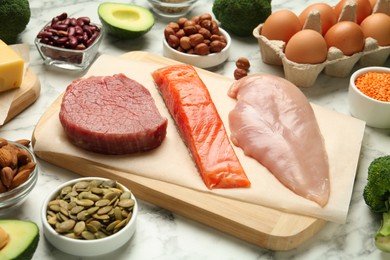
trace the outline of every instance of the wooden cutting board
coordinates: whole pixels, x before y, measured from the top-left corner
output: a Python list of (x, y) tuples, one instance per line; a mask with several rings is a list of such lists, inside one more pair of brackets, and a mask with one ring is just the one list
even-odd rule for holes
[(34, 103), (39, 96), (41, 87), (39, 79), (36, 75), (31, 69), (27, 69), (22, 84), (19, 89), (17, 89), (12, 102), (6, 118), (3, 124), (9, 121), (20, 113), (28, 107), (33, 103)]
[[(41, 134), (43, 128), (47, 127), (52, 117), (58, 117), (58, 109), (60, 105), (62, 96), (60, 96), (49, 108), (37, 124), (32, 137), (32, 143), (37, 156), (46, 161), (75, 172), (83, 176), (113, 178), (129, 187), (139, 199), (146, 201), (231, 235), (264, 248), (280, 251), (290, 250), (297, 247), (317, 233), (325, 224), (324, 220), (306, 216), (288, 213), (258, 205), (244, 202), (208, 193), (201, 192), (173, 184), (113, 169), (104, 165), (97, 160), (93, 161), (85, 159), (75, 155), (64, 154), (61, 149), (49, 150), (36, 149), (36, 144), (46, 137)], [(132, 61), (146, 61), (152, 64), (156, 63), (162, 66), (172, 64), (176, 62), (157, 55), (144, 52), (132, 52), (121, 56)], [(216, 82), (221, 77), (214, 74)], [(205, 71), (204, 73), (212, 73)]]

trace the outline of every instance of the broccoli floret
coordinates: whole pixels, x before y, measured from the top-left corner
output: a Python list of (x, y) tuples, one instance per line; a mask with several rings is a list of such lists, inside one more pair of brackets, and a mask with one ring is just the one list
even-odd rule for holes
[(378, 248), (383, 251), (390, 252), (390, 211), (389, 213), (390, 205), (390, 155), (379, 157), (372, 161), (368, 169), (367, 183), (364, 189), (363, 196), (366, 203), (371, 210), (376, 213), (382, 213), (382, 221), (381, 226), (375, 235), (375, 243)]
[(266, 20), (272, 11), (271, 0), (215, 0), (213, 4), (212, 11), (216, 18), (221, 24), (221, 27), (225, 29), (230, 32), (239, 36), (248, 36), (252, 35), (253, 29)]
[(31, 13), (29, 4), (29, 0), (0, 0), (0, 39), (4, 41), (4, 42), (8, 44), (14, 44), (17, 40), (18, 34), (22, 32), (26, 27), (30, 19)]

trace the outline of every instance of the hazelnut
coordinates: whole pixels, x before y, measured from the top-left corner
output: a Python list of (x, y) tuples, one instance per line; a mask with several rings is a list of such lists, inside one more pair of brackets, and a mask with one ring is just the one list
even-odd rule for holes
[(211, 29), (212, 31), (212, 24), (211, 20), (204, 20), (200, 21), (200, 26), (203, 28), (205, 28), (210, 31)]
[(167, 40), (168, 38), (168, 36), (171, 35), (175, 35), (175, 32), (173, 28), (168, 26), (164, 29), (164, 35)]
[(211, 22), (212, 18), (211, 14), (207, 13), (204, 14), (200, 15), (199, 17), (199, 21), (208, 20), (210, 20)]
[(169, 35), (167, 41), (170, 47), (175, 48), (175, 49), (179, 46), (180, 42), (179, 38), (175, 35)]
[(205, 28), (201, 28), (197, 31), (206, 39), (209, 39), (211, 36), (211, 32)]
[(210, 50), (210, 52), (214, 53), (222, 51), (222, 50), (225, 46), (221, 41), (217, 40), (210, 42), (209, 48)]
[(236, 64), (237, 68), (244, 69), (244, 70), (248, 70), (250, 67), (250, 63), (248, 59), (244, 57), (240, 57), (236, 62)]
[(247, 71), (243, 69), (237, 68), (236, 68), (234, 72), (234, 77), (237, 81), (238, 80), (246, 76), (247, 76)]
[(185, 35), (189, 36), (190, 35), (197, 33), (198, 31), (195, 25), (188, 25), (190, 26), (185, 26), (183, 29), (185, 33)]
[(181, 29), (177, 31), (175, 35), (179, 38), (184, 37), (186, 35), (183, 29)]
[(189, 39), (191, 46), (195, 47), (197, 45), (203, 42), (204, 40), (204, 38), (202, 34), (198, 33), (192, 35), (191, 36), (190, 34)]
[(187, 50), (191, 48), (192, 47), (190, 37), (186, 36), (182, 37), (180, 39), (180, 47), (185, 50)]
[(209, 53), (209, 49), (208, 45), (204, 43), (201, 43), (197, 45), (194, 48), (194, 53), (200, 55), (205, 56), (203, 55), (208, 55)]
[(180, 28), (183, 28), (186, 21), (188, 21), (188, 18), (184, 17), (182, 17), (178, 19), (177, 22), (179, 24)]
[(195, 26), (196, 24), (197, 23), (192, 20), (188, 20), (183, 23), (183, 27), (191, 26)]
[(180, 28), (179, 24), (175, 22), (169, 22), (167, 26), (172, 28), (176, 33)]

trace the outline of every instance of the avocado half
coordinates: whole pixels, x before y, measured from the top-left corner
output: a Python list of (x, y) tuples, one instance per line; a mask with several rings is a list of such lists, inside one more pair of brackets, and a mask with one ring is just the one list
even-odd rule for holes
[(8, 241), (0, 250), (0, 259), (28, 260), (32, 258), (37, 248), (39, 240), (39, 229), (36, 223), (28, 221), (18, 220), (12, 219), (8, 220), (0, 220), (0, 227), (2, 230), (2, 238), (5, 239), (4, 235), (8, 236)]
[(143, 7), (136, 5), (127, 4), (119, 3), (113, 3), (107, 2), (99, 5), (98, 10), (98, 15), (101, 22), (106, 32), (111, 35), (118, 38), (123, 39), (134, 39), (139, 37), (143, 35), (149, 31), (153, 26), (155, 22), (153, 14), (147, 9)]

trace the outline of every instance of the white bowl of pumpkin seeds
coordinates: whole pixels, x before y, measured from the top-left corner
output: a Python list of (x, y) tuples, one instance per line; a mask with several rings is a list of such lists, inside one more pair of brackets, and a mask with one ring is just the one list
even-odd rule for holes
[(78, 256), (96, 256), (109, 253), (117, 249), (127, 243), (134, 234), (136, 225), (136, 218), (138, 209), (137, 202), (131, 191), (121, 184), (114, 180), (104, 178), (92, 177), (85, 177), (72, 180), (61, 185), (52, 191), (47, 197), (42, 207), (41, 213), (43, 232), (46, 238), (53, 246), (66, 253)]

